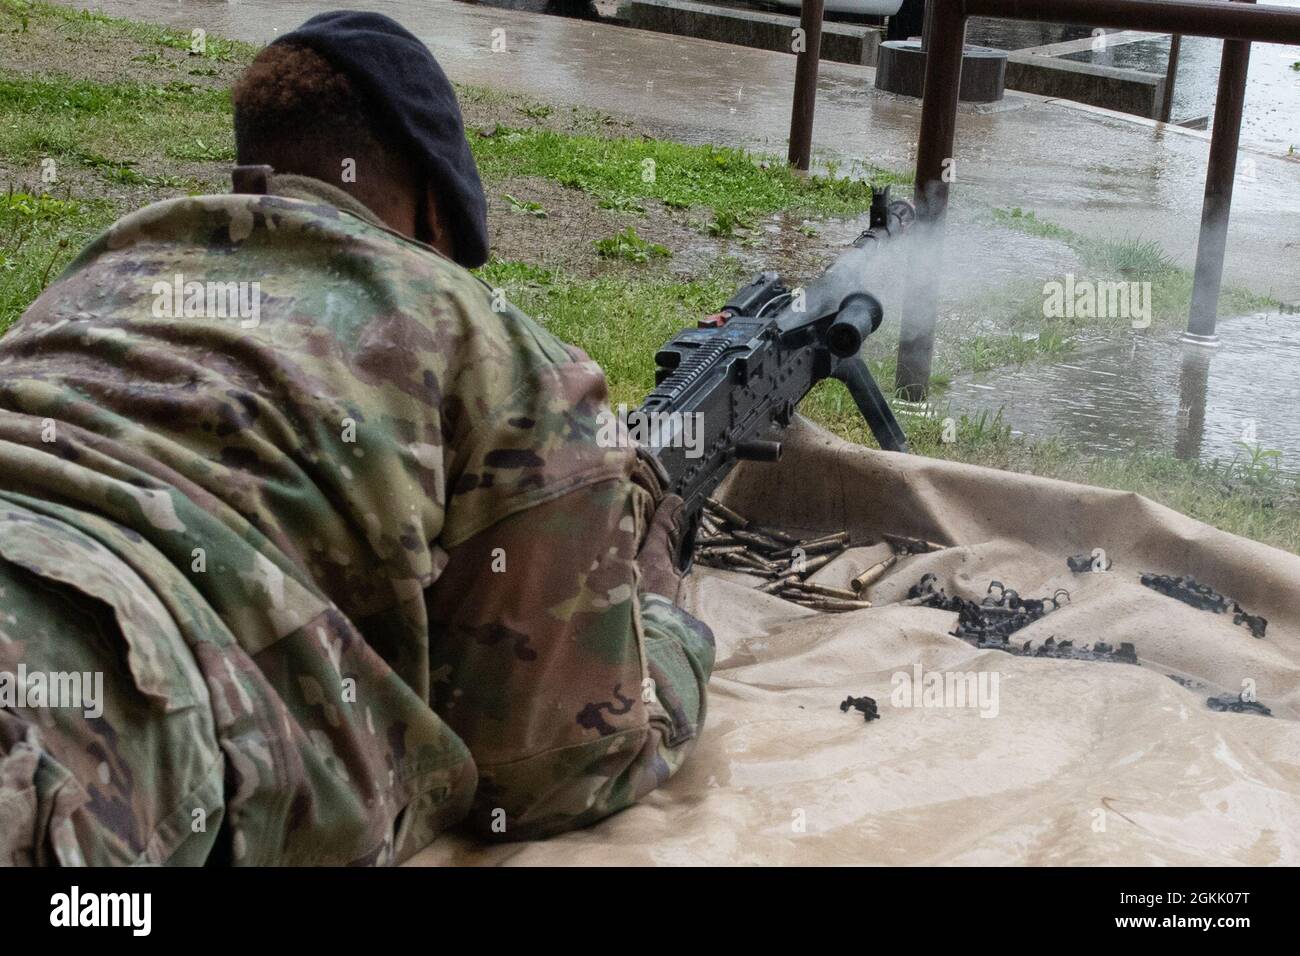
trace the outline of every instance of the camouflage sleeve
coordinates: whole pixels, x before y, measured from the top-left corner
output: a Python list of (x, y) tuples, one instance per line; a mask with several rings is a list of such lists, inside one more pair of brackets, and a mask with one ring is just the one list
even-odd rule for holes
[(642, 533), (631, 482), (624, 478), (593, 483), (512, 515), (451, 549), (446, 570), (427, 595), (434, 629), (433, 692), (435, 708), (468, 745), (481, 773), (471, 822), (486, 835), (507, 839), (536, 838), (589, 824), (631, 804), (667, 780), (686, 760), (700, 731), (705, 711), (705, 687), (714, 661), (713, 637), (707, 628), (661, 596), (639, 595), (635, 552)]

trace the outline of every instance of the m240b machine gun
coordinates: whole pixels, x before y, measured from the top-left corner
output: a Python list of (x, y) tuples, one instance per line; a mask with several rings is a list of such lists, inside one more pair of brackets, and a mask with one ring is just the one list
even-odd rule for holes
[[(801, 400), (822, 380), (833, 377), (845, 385), (883, 450), (909, 452), (905, 435), (859, 353), (864, 339), (878, 328), (884, 316), (881, 304), (865, 287), (873, 261), (880, 257), (882, 244), (905, 231), (916, 213), (907, 201), (890, 201), (887, 187), (874, 192), (870, 228), (816, 280), (801, 289), (787, 287), (775, 272), (764, 272), (736, 292), (719, 312), (700, 321), (699, 327), (679, 332), (656, 353), (656, 387), (633, 414), (648, 425), (651, 441), (642, 443), (665, 470), (670, 491), (684, 498), (688, 525), (683, 558), (688, 561), (699, 516), (706, 500), (740, 460), (776, 461), (780, 456), (780, 433), (789, 425)], [(696, 434), (690, 443), (680, 441), (685, 424)]]

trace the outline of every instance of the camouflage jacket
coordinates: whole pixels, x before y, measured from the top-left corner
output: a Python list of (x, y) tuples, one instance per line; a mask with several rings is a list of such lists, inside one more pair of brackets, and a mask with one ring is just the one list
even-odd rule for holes
[[(88, 247), (0, 342), (0, 561), (98, 601), (116, 613), (110, 668), (124, 678), (104, 715), (72, 730), (39, 715), (0, 710), (0, 802), (30, 806), (35, 836), (0, 832), (0, 863), (8, 855), (68, 862), (364, 863), (400, 861), (465, 817), (489, 838), (528, 839), (588, 824), (636, 801), (680, 767), (701, 727), (713, 651), (710, 631), (662, 597), (640, 593), (635, 556), (645, 521), (628, 451), (596, 442), (607, 389), (601, 369), (428, 247), (396, 235), (325, 184), (278, 182), (273, 195), (216, 195), (166, 200), (122, 219)], [(39, 625), (40, 611), (0, 618), (0, 670), (76, 655), (77, 639)]]

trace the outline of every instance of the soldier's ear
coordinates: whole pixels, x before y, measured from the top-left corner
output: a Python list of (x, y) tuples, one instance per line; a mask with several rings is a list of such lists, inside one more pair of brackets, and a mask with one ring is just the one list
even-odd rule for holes
[(442, 217), (435, 188), (431, 183), (426, 183), (419, 216), (420, 240), (437, 249), (449, 258), (453, 258), (452, 232), (449, 224)]

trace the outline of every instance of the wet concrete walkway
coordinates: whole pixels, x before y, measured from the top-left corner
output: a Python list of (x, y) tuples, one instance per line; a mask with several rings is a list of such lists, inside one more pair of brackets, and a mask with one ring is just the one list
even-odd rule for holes
[[(795, 61), (791, 56), (571, 19), (469, 5), (448, 0), (368, 0), (362, 6), (392, 15), (427, 42), (454, 81), (528, 94), (554, 103), (579, 104), (626, 116), (687, 142), (724, 143), (785, 154)], [(959, 119), (954, 205), (1020, 206), (1080, 233), (1108, 238), (1138, 236), (1159, 241), (1178, 263), (1190, 266), (1194, 259), (1208, 145), (1206, 136), (1024, 94), (1011, 94), (998, 109), (966, 112)], [(1300, 160), (1244, 151), (1229, 240), (1226, 280), (1289, 302), (1300, 300)], [(826, 62), (822, 65), (814, 143), (821, 156), (842, 163), (862, 159), (888, 168), (910, 169), (920, 114), (918, 102), (874, 93), (870, 69)], [(337, 3), (308, 0), (240, 0), (236, 3), (179, 4), (168, 0), (103, 0), (69, 4), (262, 43)]]

